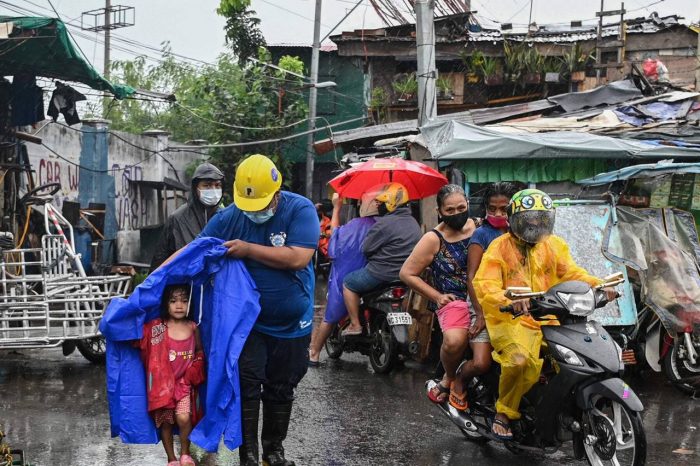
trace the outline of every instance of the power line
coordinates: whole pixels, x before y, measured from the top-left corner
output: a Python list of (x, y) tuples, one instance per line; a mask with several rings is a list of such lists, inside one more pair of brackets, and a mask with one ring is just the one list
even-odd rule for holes
[(331, 128), (367, 119), (366, 115), (361, 117), (355, 118), (323, 127), (317, 128), (292, 135), (277, 138), (244, 142), (238, 143), (227, 143), (192, 146), (185, 145), (177, 146), (170, 146), (166, 149), (170, 151), (186, 151), (193, 148), (205, 149), (212, 148), (232, 148), (243, 147), (275, 143), (290, 140), (302, 136), (321, 131), (327, 130)]
[[(314, 19), (300, 14), (294, 11), (284, 7), (276, 4), (267, 0), (258, 0), (260, 1), (274, 7), (284, 11), (300, 18), (304, 19), (313, 23)], [(322, 23), (321, 24), (326, 27), (331, 27), (327, 25)]]

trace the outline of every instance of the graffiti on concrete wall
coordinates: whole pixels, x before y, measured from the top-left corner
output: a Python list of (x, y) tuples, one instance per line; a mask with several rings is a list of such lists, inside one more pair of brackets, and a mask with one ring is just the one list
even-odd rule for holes
[(132, 181), (143, 181), (143, 170), (141, 166), (134, 166), (126, 165), (122, 168), (120, 165), (116, 163), (112, 165), (112, 169), (115, 176), (115, 209), (119, 230), (134, 230), (147, 225), (149, 209), (151, 203), (149, 198), (143, 194), (146, 194)]
[(77, 199), (78, 195), (79, 175), (79, 169), (68, 163), (50, 159), (40, 158), (37, 169), (37, 178), (36, 180), (37, 186), (52, 183), (60, 183), (61, 189), (54, 197), (54, 205), (61, 209), (64, 201)]

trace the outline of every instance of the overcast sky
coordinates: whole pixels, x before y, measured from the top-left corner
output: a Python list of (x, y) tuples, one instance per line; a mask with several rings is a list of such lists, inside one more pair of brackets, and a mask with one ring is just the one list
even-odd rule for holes
[[(219, 0), (112, 0), (113, 4), (131, 5), (136, 7), (135, 26), (116, 30), (115, 35), (158, 48), (163, 41), (170, 41), (174, 53), (211, 63), (224, 49), (224, 20), (215, 13)], [(312, 43), (315, 0), (252, 0), (252, 7), (262, 22), (261, 26), (268, 43)], [(593, 19), (600, 3), (596, 0), (534, 0), (532, 18), (539, 24)], [(525, 25), (528, 20), (530, 0), (472, 0), (472, 8), (477, 11), (484, 25), (493, 25), (497, 22), (510, 22)], [(653, 10), (662, 15), (679, 14), (694, 22), (700, 18), (700, 0), (627, 0), (625, 4), (629, 17), (648, 16)], [(51, 0), (64, 21), (80, 22), (81, 12), (105, 6), (103, 0)], [(368, 0), (364, 1), (336, 31), (381, 27), (381, 23)], [(353, 0), (323, 0), (321, 36), (326, 34), (357, 2)], [(103, 61), (102, 34), (83, 32), (91, 39), (76, 36), (77, 41), (89, 60), (101, 71)], [(53, 16), (47, 0), (0, 0), (0, 13), (17, 16), (11, 9), (25, 8), (44, 15)], [(115, 40), (112, 58), (127, 59), (143, 53), (158, 57), (157, 52)], [(606, 0), (606, 9), (619, 9), (620, 1)]]

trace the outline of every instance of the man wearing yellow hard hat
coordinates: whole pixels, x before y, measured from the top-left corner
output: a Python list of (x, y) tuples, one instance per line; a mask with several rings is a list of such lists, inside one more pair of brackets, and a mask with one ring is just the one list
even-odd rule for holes
[(318, 243), (319, 222), (315, 206), (305, 197), (281, 190), (282, 176), (273, 162), (266, 156), (257, 154), (244, 159), (237, 168), (234, 184), (234, 203), (214, 216), (202, 231), (201, 235), (224, 239), (229, 255), (243, 260), (260, 293), (261, 312), (246, 342), (239, 359), (243, 443), (239, 449), (241, 464), (247, 466), (258, 465), (258, 422), (260, 401), (263, 407), (263, 422), (261, 439), (263, 461), (272, 466), (293, 466), (294, 462), (285, 459), (282, 443), (286, 437), (291, 414), (294, 390), (308, 369), (308, 352), (313, 315), (314, 277), (311, 260)]

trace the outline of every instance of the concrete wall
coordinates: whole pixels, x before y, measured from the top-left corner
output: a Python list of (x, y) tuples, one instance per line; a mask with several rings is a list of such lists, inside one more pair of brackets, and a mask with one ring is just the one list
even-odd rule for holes
[(82, 208), (87, 208), (89, 203), (106, 203), (104, 235), (109, 245), (105, 250), (109, 257), (102, 257), (106, 262), (114, 258), (121, 262), (143, 262), (149, 260), (150, 253), (141, 249), (141, 230), (145, 228), (152, 230), (160, 226), (166, 214), (172, 213), (177, 206), (183, 203), (185, 199), (174, 197), (171, 190), (165, 207), (158, 199), (158, 191), (152, 187), (145, 187), (136, 183), (145, 181), (162, 182), (166, 176), (190, 186), (185, 174), (187, 166), (197, 160), (204, 159), (201, 155), (184, 152), (169, 152), (165, 150), (169, 143), (167, 132), (155, 132), (151, 135), (136, 135), (120, 132), (109, 132), (107, 121), (93, 120), (70, 128), (56, 124), (48, 124), (35, 134), (41, 137), (45, 146), (26, 143), (36, 185), (57, 182), (61, 183), (61, 189), (55, 196), (54, 203), (60, 210), (65, 200), (80, 202)]

